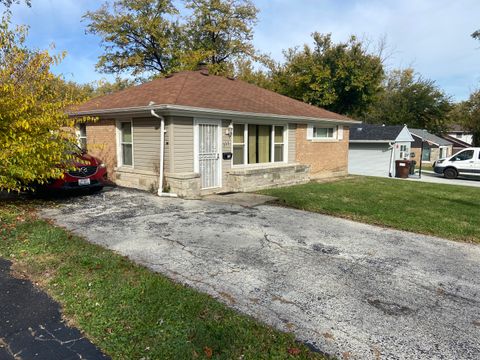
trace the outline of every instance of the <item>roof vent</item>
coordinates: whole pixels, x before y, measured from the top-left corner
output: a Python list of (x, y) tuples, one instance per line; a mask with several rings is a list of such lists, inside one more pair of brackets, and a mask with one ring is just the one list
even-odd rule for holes
[(227, 76), (227, 79), (233, 81), (235, 80), (235, 77), (231, 76)]
[(172, 78), (173, 77), (175, 73), (171, 73), (169, 74), (168, 74), (164, 77), (167, 78)]
[(357, 131), (362, 131), (364, 129), (362, 128), (357, 128)]

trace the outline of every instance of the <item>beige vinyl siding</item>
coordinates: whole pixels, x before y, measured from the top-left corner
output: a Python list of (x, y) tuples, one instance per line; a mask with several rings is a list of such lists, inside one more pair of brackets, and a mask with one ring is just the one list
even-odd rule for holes
[(132, 120), (133, 130), (133, 146), (134, 168), (139, 170), (150, 171), (157, 173), (159, 172), (160, 144), (160, 120), (153, 118), (135, 118)]
[(170, 172), (170, 166), (171, 162), (170, 157), (170, 137), (171, 137), (170, 133), (170, 129), (171, 127), (169, 119), (165, 118), (165, 137), (164, 142), (165, 140), (164, 147), (164, 172)]
[(295, 163), (296, 161), (296, 131), (297, 125), (295, 124), (288, 124), (288, 163)]
[(171, 173), (190, 173), (194, 171), (194, 137), (193, 118), (185, 117), (169, 117), (170, 127), (170, 161), (171, 159), (170, 168)]

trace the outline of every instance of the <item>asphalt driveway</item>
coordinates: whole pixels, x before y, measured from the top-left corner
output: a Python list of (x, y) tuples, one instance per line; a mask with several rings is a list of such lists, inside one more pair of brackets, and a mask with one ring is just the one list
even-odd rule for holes
[(152, 269), (214, 296), (233, 307), (281, 329), (294, 332), (299, 339), (324, 352), (347, 359), (480, 359), (480, 247), (406, 232), (396, 231), (302, 211), (264, 205), (252, 208), (220, 203), (163, 198), (131, 190), (116, 189), (96, 195), (70, 199), (58, 208), (44, 209), (43, 215), (96, 243), (117, 251)]
[(53, 300), (45, 293), (36, 288), (29, 280), (13, 276), (10, 268), (12, 263), (0, 257), (0, 359), (5, 360), (79, 360), (83, 359), (94, 360), (106, 360), (111, 358), (105, 355), (82, 334), (78, 329), (67, 326), (61, 318), (60, 305)]

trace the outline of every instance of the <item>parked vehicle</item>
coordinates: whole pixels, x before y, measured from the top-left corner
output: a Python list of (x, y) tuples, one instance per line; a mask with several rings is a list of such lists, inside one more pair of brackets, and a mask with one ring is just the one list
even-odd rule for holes
[(81, 149), (76, 147), (74, 152), (78, 160), (74, 162), (75, 169), (67, 171), (64, 173), (62, 178), (55, 179), (44, 185), (39, 186), (37, 190), (44, 191), (55, 191), (88, 189), (92, 192), (94, 192), (102, 190), (107, 180), (107, 170), (105, 164), (100, 160), (88, 154)]
[(446, 178), (453, 179), (460, 175), (475, 175), (480, 176), (480, 147), (474, 148), (467, 148), (447, 158), (438, 160), (434, 164), (434, 169), (435, 173), (439, 174), (443, 174)]

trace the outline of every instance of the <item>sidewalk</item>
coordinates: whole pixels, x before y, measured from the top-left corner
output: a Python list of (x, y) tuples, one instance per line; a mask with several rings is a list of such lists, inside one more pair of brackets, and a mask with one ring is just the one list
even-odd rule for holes
[(16, 278), (11, 275), (10, 270), (11, 262), (0, 258), (0, 359), (22, 359), (27, 360), (31, 359), (42, 360), (85, 359), (93, 360), (110, 359), (98, 349), (87, 339), (82, 334), (78, 329), (69, 327), (62, 321), (59, 304), (52, 300), (48, 295), (34, 287), (30, 281)]

